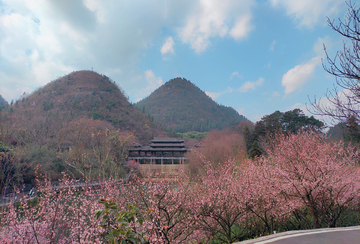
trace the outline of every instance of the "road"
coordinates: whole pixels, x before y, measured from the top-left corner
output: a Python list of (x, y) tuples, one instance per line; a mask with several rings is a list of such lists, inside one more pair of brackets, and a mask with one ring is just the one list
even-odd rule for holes
[(360, 226), (355, 226), (351, 227), (329, 228), (308, 230), (292, 231), (285, 232), (272, 235), (266, 236), (259, 238), (235, 243), (238, 244), (360, 244)]

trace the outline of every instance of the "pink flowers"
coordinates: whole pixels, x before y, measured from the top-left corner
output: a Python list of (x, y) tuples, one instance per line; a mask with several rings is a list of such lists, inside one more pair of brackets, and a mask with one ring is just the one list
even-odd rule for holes
[[(184, 173), (172, 182), (166, 181), (158, 181), (134, 180), (125, 185), (108, 181), (94, 188), (89, 186), (79, 188), (71, 187), (75, 183), (65, 178), (60, 187), (53, 189), (49, 181), (39, 186), (38, 197), (29, 202), (23, 201), (15, 206), (10, 205), (3, 213), (0, 229), (0, 243), (99, 243), (108, 241), (109, 233), (102, 222), (101, 214), (97, 220), (94, 215), (104, 206), (98, 203), (99, 199), (107, 199), (112, 202), (111, 211), (107, 213), (106, 224), (112, 228), (118, 228), (116, 221), (117, 212), (121, 212), (122, 216), (132, 216), (126, 225), (121, 224), (124, 231), (123, 237), (129, 236), (127, 230), (142, 240), (152, 243), (204, 243), (215, 239), (221, 242), (233, 242), (260, 235), (273, 233), (281, 224), (290, 219), (301, 219), (308, 223), (304, 228), (332, 227), (336, 226), (344, 211), (355, 207), (359, 199), (359, 172), (354, 150), (339, 143), (327, 143), (321, 135), (306, 133), (286, 136), (279, 135), (274, 145), (268, 149), (268, 156), (259, 158), (255, 161), (244, 158), (240, 163), (230, 159), (220, 165), (205, 161), (203, 170), (194, 179)], [(132, 214), (127, 207), (129, 203), (139, 209)]]
[(277, 176), (278, 187), (290, 202), (297, 206), (302, 204), (307, 207), (310, 211), (314, 220), (313, 228), (318, 228), (323, 226), (336, 227), (336, 222), (345, 209), (351, 205), (356, 203), (358, 199), (360, 178), (359, 169), (356, 165), (357, 164), (355, 150), (350, 147), (346, 147), (341, 143), (330, 143), (326, 142), (324, 136), (312, 133), (303, 133), (290, 136), (278, 135), (276, 147), (269, 150), (269, 157), (259, 160), (264, 164), (269, 165), (269, 171), (272, 169)]

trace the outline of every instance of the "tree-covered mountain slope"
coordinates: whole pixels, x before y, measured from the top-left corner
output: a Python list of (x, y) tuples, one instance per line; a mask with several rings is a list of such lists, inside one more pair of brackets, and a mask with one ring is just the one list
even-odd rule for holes
[(84, 119), (90, 119), (102, 121), (109, 126), (122, 131), (128, 131), (132, 133), (143, 143), (147, 143), (154, 137), (163, 133), (150, 117), (146, 115), (134, 107), (126, 98), (123, 91), (108, 77), (91, 71), (77, 71), (51, 82), (42, 88), (20, 99), (3, 111), (3, 117), (7, 120), (11, 122), (12, 128), (23, 128), (33, 134), (43, 134), (47, 138), (55, 138), (60, 130), (77, 120)]
[(155, 121), (160, 123), (169, 128), (179, 132), (197, 131), (201, 132), (208, 131), (215, 129), (222, 129), (238, 123), (247, 119), (232, 108), (220, 105), (215, 102), (202, 91), (188, 80), (181, 78), (175, 78), (160, 87), (147, 97), (136, 104), (137, 107), (144, 112), (153, 116)]

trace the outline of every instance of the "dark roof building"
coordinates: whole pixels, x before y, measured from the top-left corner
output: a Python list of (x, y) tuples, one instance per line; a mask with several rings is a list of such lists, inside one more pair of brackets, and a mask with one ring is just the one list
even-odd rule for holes
[(129, 155), (128, 159), (130, 159), (146, 161), (150, 160), (150, 163), (156, 163), (156, 159), (161, 160), (162, 164), (164, 159), (171, 160), (172, 164), (174, 161), (174, 159), (179, 161), (181, 164), (185, 159), (183, 155), (191, 149), (185, 147), (184, 140), (177, 138), (167, 138), (154, 138), (151, 142), (149, 146), (141, 146), (140, 144), (136, 143), (130, 146)]

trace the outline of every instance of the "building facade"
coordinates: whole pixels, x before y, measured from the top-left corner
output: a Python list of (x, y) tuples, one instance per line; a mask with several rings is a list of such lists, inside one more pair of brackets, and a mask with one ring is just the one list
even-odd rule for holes
[(149, 146), (143, 146), (139, 144), (135, 143), (130, 147), (128, 160), (134, 160), (142, 164), (183, 164), (185, 161), (185, 153), (191, 150), (185, 146), (183, 139), (175, 138), (154, 138), (151, 142)]

